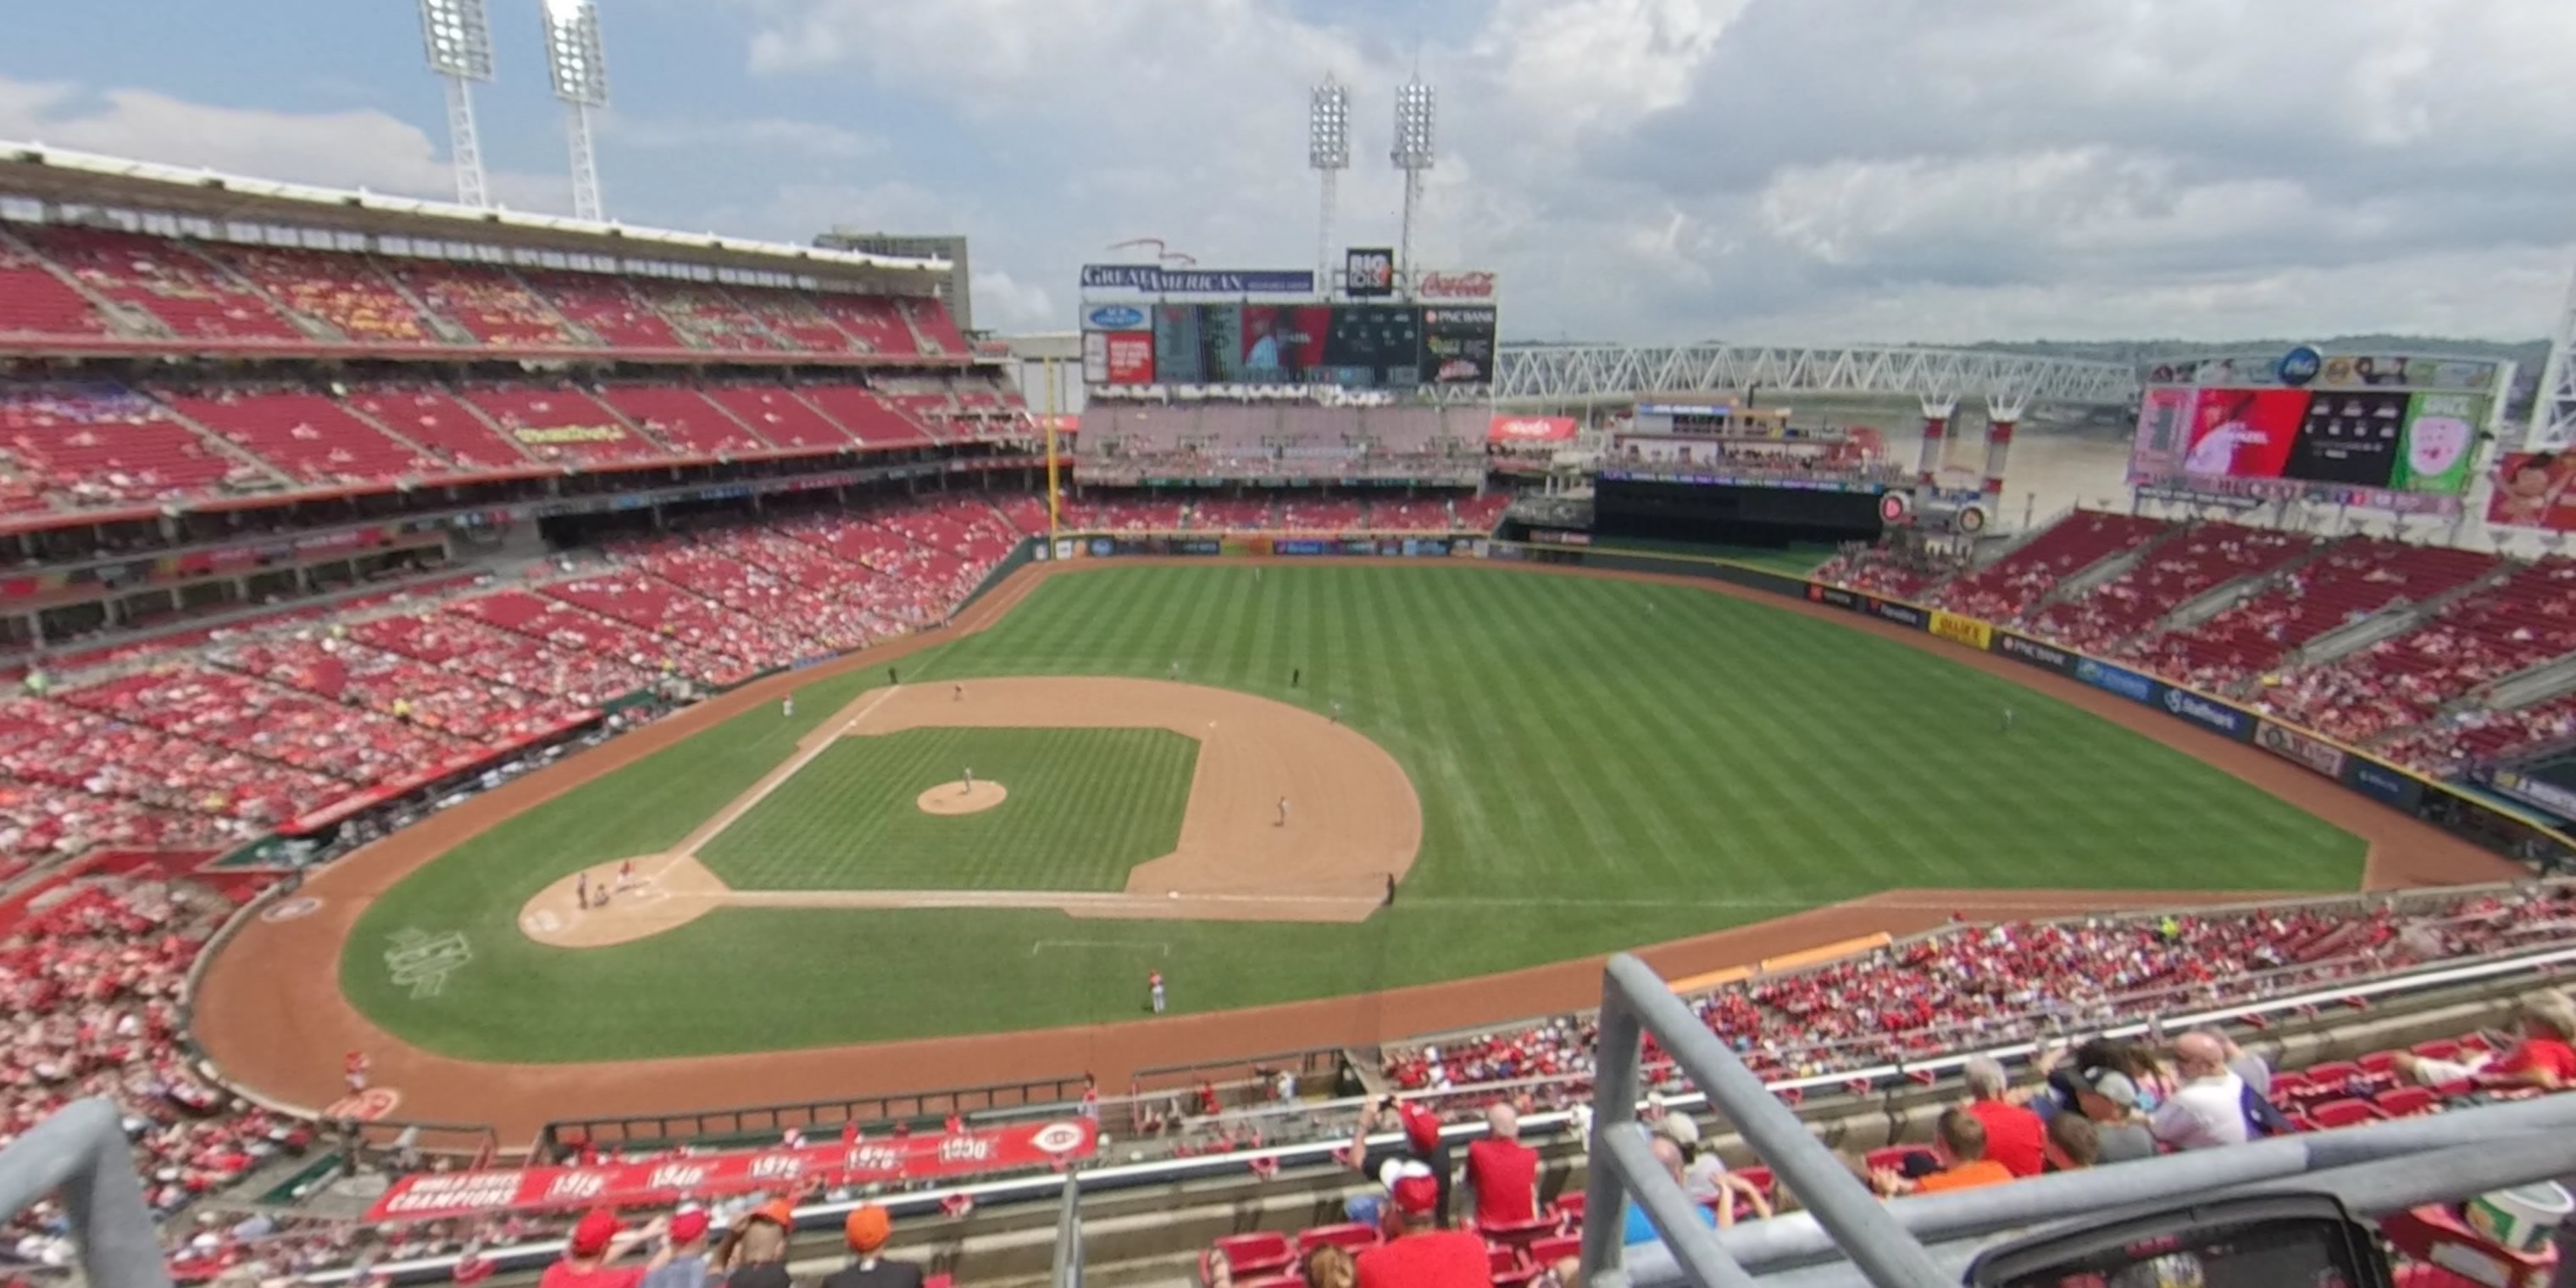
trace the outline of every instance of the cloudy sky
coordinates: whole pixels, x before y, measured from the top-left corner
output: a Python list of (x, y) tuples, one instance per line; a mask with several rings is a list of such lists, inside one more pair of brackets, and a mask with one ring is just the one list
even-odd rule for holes
[[(1440, 146), (1417, 261), (1503, 272), (1507, 334), (1536, 338), (1952, 341), (2044, 337), (2317, 335), (2387, 330), (2524, 339), (2541, 334), (2576, 262), (2576, 2), (2525, 0), (600, 0), (617, 105), (604, 125), (601, 160), (610, 213), (627, 221), (802, 241), (834, 223), (970, 234), (979, 324), (1010, 329), (1071, 327), (1076, 266), (1126, 238), (1159, 237), (1210, 267), (1300, 266), (1313, 257), (1317, 200), (1304, 160), (1306, 89), (1328, 71), (1354, 86), (1354, 168), (1344, 180), (1339, 241), (1393, 242), (1401, 189), (1387, 163), (1393, 88), (1415, 64), (1441, 91)], [(0, 53), (0, 136), (316, 182), (446, 195), (442, 97), (423, 69), (411, 0), (109, 0), (14, 7)], [(500, 78), (481, 95), (486, 156), (510, 205), (568, 209), (558, 112), (546, 93), (537, 0), (490, 0)]]

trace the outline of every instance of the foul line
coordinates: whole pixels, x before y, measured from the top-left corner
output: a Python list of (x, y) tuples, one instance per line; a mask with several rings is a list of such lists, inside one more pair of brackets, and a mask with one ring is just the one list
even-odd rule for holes
[(872, 692), (853, 713), (836, 725), (818, 725), (813, 745), (798, 752), (682, 840), (674, 850), (670, 861), (650, 875), (658, 875), (684, 858), (693, 857), (789, 779), (830, 748), (849, 731), (853, 729), (900, 686), (888, 686)]

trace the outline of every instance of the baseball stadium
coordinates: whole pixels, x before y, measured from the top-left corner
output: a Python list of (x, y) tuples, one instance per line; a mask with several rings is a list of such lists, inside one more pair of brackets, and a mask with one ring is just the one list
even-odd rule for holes
[[(573, 217), (503, 209), (458, 135), (455, 201), (390, 197), (18, 143), (0, 152), (0, 666), (0, 974), (12, 997), (5, 1153), (15, 1283), (291, 1284), (952, 1285), (2560, 1283), (2576, 1088), (2576, 577), (2562, 448), (2576, 437), (2576, 320), (2536, 374), (2488, 352), (2182, 345), (2135, 363), (2015, 347), (1528, 343), (1498, 271), (1413, 262), (1436, 137), (1430, 84), (1395, 91), (1403, 218), (1378, 247), (1331, 240), (1353, 90), (1326, 78), (1309, 103), (1326, 250), (1299, 268), (1210, 269), (1149, 239), (1081, 268), (1069, 327), (1010, 336), (964, 326), (963, 253), (825, 235), (810, 246), (607, 222), (587, 136), (608, 91), (591, 0), (548, 0), (546, 38), (574, 138)], [(463, 132), (493, 63), (483, 0), (420, 0), (428, 56)]]

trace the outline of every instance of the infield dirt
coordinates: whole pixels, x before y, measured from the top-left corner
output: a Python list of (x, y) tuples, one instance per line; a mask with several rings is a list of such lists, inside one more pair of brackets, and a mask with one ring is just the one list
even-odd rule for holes
[[(356, 1048), (372, 1056), (377, 1084), (401, 1091), (401, 1118), (491, 1123), (506, 1142), (524, 1141), (548, 1119), (639, 1114), (1093, 1074), (1117, 1087), (1136, 1069), (1282, 1050), (1373, 1042), (1570, 1010), (1598, 1002), (1600, 957), (1371, 994), (1222, 1012), (1011, 1033), (696, 1058), (584, 1064), (524, 1064), (460, 1060), (423, 1051), (381, 1030), (354, 1009), (337, 984), (340, 947), (368, 901), (467, 837), (824, 675), (879, 666), (992, 624), (1046, 578), (1152, 561), (1121, 560), (1025, 567), (960, 616), (957, 624), (790, 676), (775, 677), (687, 710), (436, 815), (316, 873), (302, 891), (322, 901), (312, 916), (277, 924), (253, 919), (209, 966), (194, 1004), (196, 1038), (227, 1078), (283, 1105), (320, 1106), (340, 1096), (340, 1055)], [(2329, 781), (2254, 748), (2209, 735), (2100, 690), (1848, 613), (1687, 577), (1521, 567), (1459, 570), (1459, 575), (1613, 576), (1738, 597), (1879, 635), (2003, 677), (2111, 720), (2202, 760), (2367, 839), (2369, 888), (2513, 879), (2524, 873), (2506, 859), (2346, 793)], [(1743, 965), (1876, 932), (1904, 935), (1938, 927), (1954, 913), (1978, 920), (2195, 903), (2260, 901), (2260, 894), (2033, 890), (1900, 890), (1637, 951), (1671, 977)]]

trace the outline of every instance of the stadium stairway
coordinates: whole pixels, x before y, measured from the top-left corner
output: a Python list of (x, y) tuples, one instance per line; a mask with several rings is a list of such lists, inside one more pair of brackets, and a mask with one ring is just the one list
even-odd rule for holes
[(2518, 572), (2521, 566), (2502, 561), (2491, 573), (2418, 602), (2392, 605), (2357, 622), (2325, 632), (2284, 658), (2275, 670), (2325, 665), (2385, 640), (2412, 633), (2462, 599), (2500, 587)]
[(2016, 624), (2030, 622), (2053, 605), (2080, 600), (2096, 589), (2120, 578), (2149, 559), (2157, 557), (2166, 546), (2182, 538), (2195, 525), (2186, 522), (2172, 524), (2167, 532), (2132, 549), (2113, 554), (2063, 578), (2048, 592), (2030, 601), (2013, 620)]

